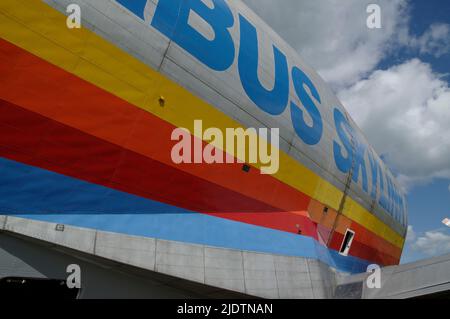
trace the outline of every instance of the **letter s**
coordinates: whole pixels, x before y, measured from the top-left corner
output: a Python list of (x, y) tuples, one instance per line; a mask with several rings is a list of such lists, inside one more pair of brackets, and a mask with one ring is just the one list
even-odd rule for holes
[(352, 133), (352, 129), (345, 117), (336, 107), (334, 110), (334, 119), (337, 133), (341, 141), (341, 142), (347, 153), (347, 157), (343, 155), (342, 146), (337, 142), (333, 140), (333, 150), (335, 162), (338, 168), (341, 172), (345, 174), (349, 172), (352, 166), (353, 156), (353, 150), (351, 140)]
[(320, 142), (323, 132), (323, 124), (321, 115), (317, 107), (314, 102), (308, 94), (304, 87), (306, 85), (317, 102), (321, 103), (320, 97), (315, 87), (312, 82), (305, 73), (295, 66), (292, 70), (292, 74), (294, 87), (297, 94), (304, 107), (308, 112), (313, 120), (313, 124), (311, 127), (306, 124), (304, 119), (303, 112), (295, 103), (291, 102), (291, 114), (292, 122), (296, 133), (307, 145), (314, 145)]
[[(228, 30), (234, 25), (234, 19), (233, 14), (224, 0), (211, 0), (214, 5), (213, 10), (200, 0), (159, 0), (151, 25), (168, 37), (200, 61), (212, 69), (218, 71), (223, 71), (229, 68), (233, 64), (235, 56), (235, 49), (232, 37)], [(196, 14), (206, 22), (214, 31), (214, 39), (208, 39), (189, 24), (189, 19), (192, 12)]]

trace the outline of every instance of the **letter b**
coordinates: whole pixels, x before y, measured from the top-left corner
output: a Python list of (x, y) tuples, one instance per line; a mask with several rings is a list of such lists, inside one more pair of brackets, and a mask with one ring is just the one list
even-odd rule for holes
[[(217, 71), (223, 71), (229, 68), (233, 64), (235, 56), (235, 49), (232, 37), (228, 29), (234, 25), (234, 19), (233, 14), (224, 0), (210, 0), (215, 5), (212, 9), (200, 0), (159, 0), (154, 17), (151, 24), (157, 29), (210, 68)], [(190, 24), (190, 19), (195, 15), (200, 18), (210, 26), (214, 32), (214, 39), (207, 38)]]

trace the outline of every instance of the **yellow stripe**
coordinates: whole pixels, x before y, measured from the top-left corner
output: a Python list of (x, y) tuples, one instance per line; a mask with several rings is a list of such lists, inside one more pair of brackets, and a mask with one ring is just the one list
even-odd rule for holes
[[(85, 28), (69, 30), (66, 26), (66, 17), (46, 4), (36, 0), (19, 1), (13, 0), (1, 0), (0, 5), (0, 36), (10, 42), (71, 73), (165, 120), (178, 127), (185, 127), (192, 131), (194, 119), (202, 119), (205, 127), (217, 127), (221, 129), (242, 127), (240, 124), (141, 62)], [(315, 174), (300, 163), (281, 151), (280, 156), (280, 168), (274, 177), (291, 186), (333, 209), (338, 209), (343, 193), (330, 183)], [(349, 197), (342, 213), (346, 216), (402, 249), (404, 239)], [(157, 101), (160, 95), (167, 97), (166, 107), (160, 108)]]

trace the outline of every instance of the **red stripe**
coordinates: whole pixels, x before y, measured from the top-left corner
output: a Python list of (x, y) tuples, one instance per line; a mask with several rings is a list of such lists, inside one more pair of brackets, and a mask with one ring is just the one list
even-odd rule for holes
[[(352, 243), (351, 248), (349, 252), (352, 256), (357, 256), (362, 259), (374, 261), (381, 265), (391, 265), (398, 264), (399, 259), (379, 250), (379, 249), (369, 246), (369, 244), (356, 240), (356, 236), (360, 234), (359, 232), (355, 231), (355, 240)], [(339, 251), (344, 238), (344, 235), (337, 232), (334, 232), (329, 248)]]

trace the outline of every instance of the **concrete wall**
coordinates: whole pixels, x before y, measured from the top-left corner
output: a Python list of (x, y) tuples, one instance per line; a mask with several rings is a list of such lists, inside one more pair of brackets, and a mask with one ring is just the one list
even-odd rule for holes
[[(82, 288), (78, 298), (186, 298), (200, 298), (210, 296), (211, 291), (216, 293), (217, 289), (200, 289), (188, 282), (183, 285), (175, 278), (152, 275), (101, 260), (91, 259), (87, 256), (79, 255), (63, 250), (48, 246), (4, 233), (0, 233), (0, 278), (7, 277), (24, 277), (35, 278), (66, 279), (68, 275), (65, 271), (68, 265), (73, 264), (79, 265), (81, 269), (81, 280)], [(235, 295), (226, 293), (222, 296), (235, 298)], [(177, 284), (173, 284), (176, 280)]]
[(369, 274), (361, 274), (353, 276), (337, 276), (337, 292), (336, 297), (343, 298), (356, 298), (371, 299), (380, 298), (384, 299), (389, 298), (401, 299), (408, 298), (421, 297), (438, 293), (447, 292), (450, 294), (450, 254), (397, 266), (392, 266), (381, 269), (381, 287), (369, 289), (366, 283)]
[[(315, 260), (296, 257), (283, 256), (218, 248), (150, 238), (136, 237), (81, 228), (64, 225), (64, 231), (56, 231), (56, 224), (13, 217), (9, 216), (4, 223), (0, 223), (7, 233), (16, 234), (46, 242), (62, 248), (69, 249), (116, 262), (143, 270), (186, 280), (194, 283), (253, 296), (267, 298), (326, 298), (332, 296), (334, 279), (333, 274), (327, 266)], [(3, 276), (10, 275), (3, 270)], [(50, 258), (47, 263), (54, 262)], [(0, 265), (4, 262), (0, 259)]]
[(147, 238), (133, 237), (120, 234), (101, 232), (64, 225), (64, 231), (56, 231), (56, 224), (35, 221), (13, 217), (0, 216), (0, 278), (13, 276), (60, 279), (67, 279), (66, 267), (70, 264), (79, 264), (82, 271), (82, 285), (81, 298), (243, 298), (252, 296), (268, 298), (411, 298), (450, 290), (450, 255), (443, 256), (404, 265), (383, 268), (381, 272), (381, 289), (370, 289), (365, 285), (368, 274), (348, 276), (334, 272), (327, 266), (316, 260), (225, 249)]

